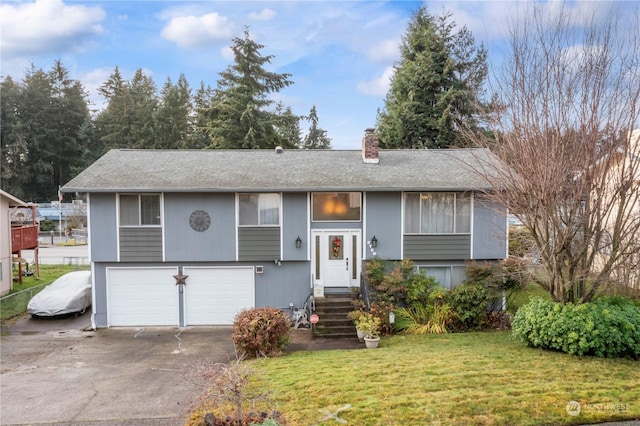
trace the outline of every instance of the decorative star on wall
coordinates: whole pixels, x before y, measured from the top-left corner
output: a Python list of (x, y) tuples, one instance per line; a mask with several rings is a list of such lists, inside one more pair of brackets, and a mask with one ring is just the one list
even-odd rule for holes
[(186, 279), (190, 276), (186, 275), (185, 275), (181, 272), (177, 275), (172, 276), (176, 279), (176, 285), (180, 285), (181, 284), (186, 285)]

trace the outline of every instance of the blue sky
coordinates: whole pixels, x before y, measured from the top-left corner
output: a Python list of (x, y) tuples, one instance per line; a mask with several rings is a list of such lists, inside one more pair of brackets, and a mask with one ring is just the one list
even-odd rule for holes
[[(307, 115), (312, 105), (317, 107), (320, 128), (326, 129), (335, 149), (359, 149), (365, 128), (375, 126), (376, 111), (383, 106), (393, 65), (399, 58), (399, 46), (412, 12), (425, 3), (432, 14), (440, 15), (444, 10), (452, 12), (454, 22), (469, 27), (478, 42), (483, 42), (488, 49), (490, 63), (499, 59), (508, 26), (517, 14), (517, 2), (509, 1), (384, 1), (166, 1), (86, 1), (54, 0), (22, 1), (2, 0), (0, 7), (0, 75), (21, 79), (30, 64), (48, 71), (56, 59), (61, 59), (73, 78), (82, 81), (95, 107), (100, 108), (103, 101), (96, 91), (118, 65), (125, 78), (130, 78), (137, 68), (142, 68), (160, 88), (169, 77), (174, 83), (180, 74), (184, 74), (195, 92), (201, 81), (215, 87), (218, 76), (233, 60), (228, 46), (232, 38), (242, 36), (244, 27), (248, 26), (253, 39), (264, 45), (262, 55), (275, 55), (269, 70), (292, 74), (293, 85), (277, 94), (277, 98), (299, 115)], [(599, 2), (576, 2), (573, 7), (592, 7)]]

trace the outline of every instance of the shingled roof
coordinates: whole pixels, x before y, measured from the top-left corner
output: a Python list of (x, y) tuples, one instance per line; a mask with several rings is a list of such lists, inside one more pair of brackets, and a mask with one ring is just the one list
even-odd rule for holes
[(418, 150), (380, 150), (378, 164), (365, 164), (360, 150), (237, 150), (141, 150), (119, 149), (110, 151), (64, 186), (62, 191), (87, 193), (100, 192), (296, 192), (319, 191), (431, 191), (490, 190), (492, 185), (477, 171), (497, 166), (500, 162), (488, 150), (480, 149)]

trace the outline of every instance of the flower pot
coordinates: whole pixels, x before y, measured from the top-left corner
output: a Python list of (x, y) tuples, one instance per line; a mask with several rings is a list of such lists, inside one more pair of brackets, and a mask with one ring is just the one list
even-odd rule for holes
[(377, 348), (379, 344), (380, 338), (381, 337), (364, 337), (365, 345), (367, 349)]
[(356, 328), (358, 340), (361, 342), (365, 341), (364, 340), (364, 336), (365, 336), (364, 332), (357, 328)]

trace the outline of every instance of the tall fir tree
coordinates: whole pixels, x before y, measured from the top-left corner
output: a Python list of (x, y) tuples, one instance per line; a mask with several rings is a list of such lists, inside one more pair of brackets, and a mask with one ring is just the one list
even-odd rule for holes
[(81, 164), (81, 155), (83, 151), (82, 143), (86, 142), (80, 135), (85, 124), (90, 118), (86, 92), (79, 81), (70, 79), (68, 71), (58, 59), (49, 73), (52, 84), (51, 108), (55, 122), (55, 132), (47, 142), (47, 149), (53, 169), (53, 195), (57, 193), (57, 188), (65, 183), (73, 177), (77, 166)]
[(377, 130), (382, 146), (389, 148), (444, 148), (459, 145), (458, 120), (474, 127), (478, 119), (481, 90), (487, 75), (487, 53), (482, 45), (476, 46), (471, 32), (465, 27), (457, 30), (450, 13), (437, 18), (428, 13), (426, 7), (422, 7), (412, 17), (401, 46), (401, 58), (394, 68), (395, 72), (385, 100), (384, 109), (378, 112)]
[(145, 149), (154, 147), (155, 143), (154, 116), (158, 107), (157, 87), (151, 77), (145, 74), (142, 69), (137, 69), (129, 85), (131, 125), (129, 147)]
[(127, 142), (130, 138), (130, 124), (128, 87), (128, 83), (122, 76), (118, 67), (116, 66), (106, 82), (99, 87), (98, 91), (104, 98), (106, 102), (106, 106), (97, 116), (95, 120), (96, 138), (97, 138), (100, 151), (100, 155), (113, 148), (123, 148), (127, 147)]
[(317, 115), (317, 111), (315, 105), (313, 105), (307, 118), (310, 123), (310, 126), (307, 134), (304, 138), (302, 143), (301, 148), (306, 149), (331, 149), (331, 139), (327, 135), (327, 131), (322, 129), (318, 125), (319, 120)]
[(242, 148), (246, 149), (269, 148), (288, 145), (278, 130), (278, 126), (283, 122), (273, 107), (275, 103), (269, 96), (291, 85), (290, 74), (270, 72), (263, 67), (273, 60), (273, 55), (262, 56), (260, 51), (265, 47), (251, 39), (248, 31), (245, 27), (244, 38), (237, 37), (233, 39), (232, 49), (234, 56), (234, 63), (221, 73), (211, 105), (205, 112), (208, 120), (206, 126), (212, 141), (210, 147), (215, 148), (233, 149)]
[(279, 102), (276, 108), (276, 114), (279, 118), (279, 119), (275, 126), (281, 141), (281, 147), (290, 149), (297, 148), (302, 142), (302, 131), (300, 127), (300, 123), (301, 117), (294, 114), (290, 107), (285, 107)]
[(96, 117), (96, 127), (97, 135), (103, 145), (103, 151), (116, 148), (153, 148), (155, 143), (154, 116), (158, 107), (157, 88), (152, 78), (144, 73), (143, 69), (138, 69), (130, 81), (124, 80), (117, 66), (106, 82), (98, 89), (107, 102), (107, 107)]
[(155, 137), (153, 148), (169, 149), (182, 148), (186, 147), (192, 132), (191, 122), (192, 118), (191, 90), (184, 74), (181, 74), (175, 86), (168, 78), (161, 92), (161, 99), (154, 117), (155, 124), (154, 127)]
[(208, 130), (207, 124), (208, 120), (207, 116), (207, 112), (211, 105), (214, 91), (209, 85), (205, 85), (201, 80), (200, 86), (193, 98), (192, 125), (192, 131), (190, 136), (183, 148), (194, 149), (201, 149), (209, 147), (212, 143)]
[(0, 151), (1, 155), (0, 172), (0, 183), (2, 189), (22, 199), (26, 199), (25, 187), (30, 180), (28, 156), (29, 149), (25, 125), (22, 119), (21, 103), (23, 87), (9, 76), (0, 83)]
[(16, 83), (9, 77), (3, 81), (1, 87), (2, 92), (1, 121), (0, 132), (2, 136), (1, 180), (3, 189), (25, 200), (39, 202), (57, 199), (58, 186), (62, 185), (76, 174), (81, 161), (81, 155), (85, 141), (81, 136), (83, 126), (89, 121), (90, 117), (85, 91), (79, 81), (71, 79), (67, 70), (58, 59), (48, 73), (33, 66), (28, 70), (21, 84)]

